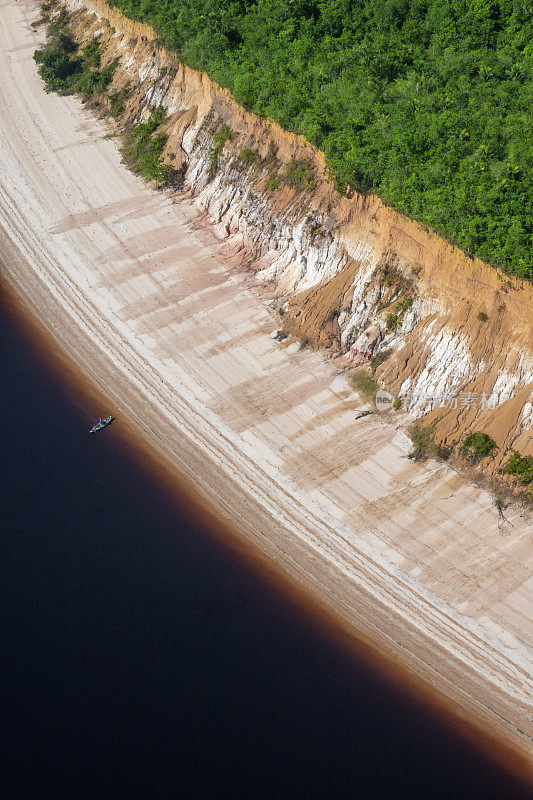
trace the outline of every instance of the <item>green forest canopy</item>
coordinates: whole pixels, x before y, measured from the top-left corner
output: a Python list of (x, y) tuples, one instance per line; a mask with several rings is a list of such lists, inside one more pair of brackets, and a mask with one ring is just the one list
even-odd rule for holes
[(176, 51), (182, 61), (209, 74), (216, 82), (230, 89), (237, 101), (256, 113), (277, 121), (285, 128), (302, 134), (326, 154), (328, 166), (340, 192), (347, 187), (375, 192), (399, 211), (424, 222), (466, 251), (522, 277), (533, 278), (532, 229), (532, 102), (533, 6), (526, 0), (258, 0), (254, 3), (239, 0), (111, 0), (130, 17), (151, 24), (168, 47)]

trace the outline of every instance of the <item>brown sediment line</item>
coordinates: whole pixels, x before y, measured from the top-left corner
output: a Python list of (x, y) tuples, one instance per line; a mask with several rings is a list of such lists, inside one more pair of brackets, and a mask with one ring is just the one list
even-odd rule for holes
[[(372, 671), (408, 699), (412, 705), (434, 719), (435, 725), (447, 728), (489, 760), (511, 780), (520, 784), (527, 793), (533, 786), (533, 769), (530, 761), (503, 739), (489, 735), (463, 708), (429, 688), (426, 682), (406, 670), (385, 651), (347, 621), (332, 603), (319, 601), (303, 586), (287, 564), (274, 565), (271, 556), (261, 551), (248, 540), (245, 534), (220, 516), (215, 507), (202, 496), (189, 478), (157, 448), (156, 440), (146, 438), (136, 432), (134, 420), (125, 406), (111, 433), (120, 439), (122, 447), (141, 463), (143, 469), (156, 476), (159, 483), (181, 510), (185, 510), (201, 523), (208, 535), (216, 538), (249, 570), (275, 588), (279, 595), (305, 613), (323, 634), (332, 639), (351, 656), (371, 667)], [(115, 399), (106, 394), (105, 386), (87, 376), (59, 344), (52, 331), (28, 298), (23, 297), (14, 287), (5, 283), (0, 277), (0, 301), (23, 332), (37, 346), (39, 357), (47, 368), (70, 387), (94, 415), (111, 409)]]

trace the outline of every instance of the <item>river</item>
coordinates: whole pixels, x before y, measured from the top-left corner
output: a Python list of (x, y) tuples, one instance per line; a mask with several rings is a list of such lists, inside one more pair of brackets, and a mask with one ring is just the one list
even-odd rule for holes
[(212, 532), (123, 443), (120, 420), (97, 436), (87, 435), (95, 416), (84, 398), (42, 359), (39, 347), (8, 309), (2, 306), (0, 332), (2, 375), (2, 545), (0, 573), (4, 629), (2, 788), (5, 798), (225, 798), (253, 800), (281, 798), (388, 798), (412, 800), (524, 798), (523, 788), (454, 730), (347, 648)]

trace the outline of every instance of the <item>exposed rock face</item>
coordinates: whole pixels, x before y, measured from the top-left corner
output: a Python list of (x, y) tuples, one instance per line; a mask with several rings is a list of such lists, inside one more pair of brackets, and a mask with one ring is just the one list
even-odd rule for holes
[[(128, 20), (101, 0), (69, 0), (73, 29), (79, 41), (100, 36), (104, 61), (120, 57), (111, 92), (129, 84), (130, 90), (120, 127), (143, 120), (152, 108), (161, 104), (168, 110), (166, 160), (184, 177), (179, 189), (193, 195), (197, 206), (213, 223), (231, 258), (246, 265), (284, 306), (286, 329), (317, 344), (329, 346), (348, 365), (362, 365), (381, 353), (385, 357), (376, 374), (402, 401), (402, 407), (414, 416), (426, 414), (438, 437), (452, 445), (469, 429), (487, 431), (496, 441), (500, 451), (488, 469), (497, 469), (511, 446), (524, 454), (533, 454), (532, 420), (533, 352), (533, 286), (501, 275), (496, 269), (470, 258), (434, 234), (388, 208), (375, 196), (340, 197), (327, 177), (323, 157), (304, 140), (246, 112), (205, 75), (185, 67), (161, 47), (151, 28)], [(213, 136), (224, 123), (231, 129), (232, 136), (213, 161)], [(287, 178), (287, 167), (300, 169), (300, 174)]]

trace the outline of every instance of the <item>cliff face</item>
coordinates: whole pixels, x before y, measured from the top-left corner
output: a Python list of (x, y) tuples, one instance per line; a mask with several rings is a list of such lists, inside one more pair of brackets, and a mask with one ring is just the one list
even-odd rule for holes
[[(258, 283), (263, 283), (281, 309), (280, 327), (297, 337), (328, 348), (344, 367), (372, 364), (377, 376), (400, 401), (405, 423), (424, 414), (439, 440), (453, 447), (468, 430), (481, 430), (494, 438), (500, 450), (487, 468), (491, 472), (503, 464), (509, 448), (533, 456), (533, 313), (533, 286), (500, 274), (496, 269), (469, 257), (423, 227), (388, 208), (375, 196), (340, 197), (327, 177), (323, 157), (304, 140), (246, 112), (206, 76), (184, 66), (162, 48), (151, 28), (126, 19), (102, 0), (69, 0), (71, 27), (78, 41), (99, 37), (104, 61), (120, 58), (110, 92), (128, 87), (124, 110), (117, 124), (120, 130), (144, 119), (155, 106), (163, 105), (167, 111), (165, 160), (179, 178), (177, 190), (192, 195), (199, 210), (214, 224), (229, 258), (253, 272)], [(232, 135), (216, 148), (213, 137), (225, 124)], [(97, 101), (104, 112), (110, 103), (103, 97)]]

